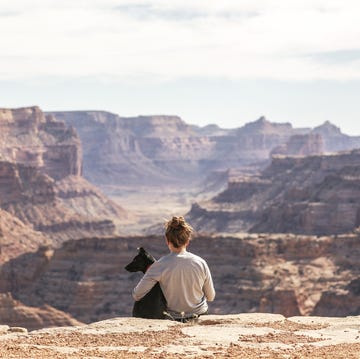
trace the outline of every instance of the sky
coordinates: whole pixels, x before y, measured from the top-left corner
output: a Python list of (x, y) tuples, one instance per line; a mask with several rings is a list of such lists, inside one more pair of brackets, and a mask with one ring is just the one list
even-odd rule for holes
[(45, 111), (86, 110), (104, 110), (123, 116), (152, 115), (160, 114), (180, 116), (185, 122), (202, 126), (215, 123), (224, 128), (240, 127), (263, 116), (273, 123), (289, 122), (295, 127), (316, 127), (329, 120), (348, 135), (360, 135), (360, 2), (355, 0), (102, 0), (0, 0), (0, 108), (12, 108), (36, 105)]

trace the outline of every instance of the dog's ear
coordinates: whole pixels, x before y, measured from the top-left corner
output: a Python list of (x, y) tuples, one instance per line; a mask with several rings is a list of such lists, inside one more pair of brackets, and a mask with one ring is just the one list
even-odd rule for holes
[(139, 247), (141, 248), (138, 248), (139, 253), (146, 253), (145, 249), (143, 247)]

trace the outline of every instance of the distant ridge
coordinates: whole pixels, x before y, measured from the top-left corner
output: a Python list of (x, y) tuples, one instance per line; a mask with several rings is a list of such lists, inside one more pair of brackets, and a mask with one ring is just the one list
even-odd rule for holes
[[(353, 137), (329, 130), (333, 125), (327, 122), (313, 130), (304, 128), (298, 129), (292, 127), (291, 123), (272, 123), (264, 116), (239, 128), (224, 129), (214, 124), (202, 127), (186, 124), (180, 117), (160, 115), (152, 116), (123, 117), (104, 111), (57, 111), (50, 114), (76, 128), (83, 145), (84, 160), (83, 171), (85, 177), (95, 184), (109, 188), (109, 186), (162, 186), (166, 185), (199, 186), (212, 172), (223, 171), (234, 168), (245, 168), (250, 165), (262, 169), (265, 163), (270, 163), (270, 157), (274, 148), (285, 145), (294, 136), (316, 134), (322, 138), (312, 137), (318, 144), (309, 144), (309, 138), (303, 137), (304, 144), (311, 147), (310, 154), (345, 150), (360, 147), (360, 137)], [(299, 145), (300, 136), (296, 146), (292, 146), (291, 154), (299, 147), (299, 154), (304, 154), (304, 146)]]

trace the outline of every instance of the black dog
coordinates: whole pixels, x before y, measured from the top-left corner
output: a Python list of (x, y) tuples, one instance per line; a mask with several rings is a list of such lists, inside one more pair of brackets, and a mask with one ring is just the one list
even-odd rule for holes
[[(155, 283), (157, 284), (142, 298), (134, 303), (132, 315), (136, 317), (154, 319), (166, 319), (166, 300), (160, 287), (159, 283)], [(151, 255), (142, 247), (137, 250), (139, 250), (138, 254), (134, 257), (133, 261), (126, 266), (125, 269), (130, 272), (135, 272), (140, 271), (145, 273), (148, 268), (155, 262), (155, 258)]]

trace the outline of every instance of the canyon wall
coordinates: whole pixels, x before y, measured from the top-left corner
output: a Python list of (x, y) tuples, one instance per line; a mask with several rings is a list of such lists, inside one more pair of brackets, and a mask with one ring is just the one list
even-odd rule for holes
[(360, 150), (329, 155), (300, 157), (274, 157), (270, 166), (257, 175), (241, 175), (235, 176), (229, 181), (228, 188), (210, 200), (194, 204), (187, 216), (199, 231), (204, 231), (208, 233), (219, 232), (236, 232), (243, 231), (258, 232), (316, 234), (320, 235), (329, 234), (346, 233), (357, 229), (360, 225)]
[(68, 176), (58, 181), (41, 172), (37, 168), (11, 162), (0, 161), (0, 207), (18, 219), (34, 231), (40, 232), (55, 244), (71, 238), (81, 238), (90, 234), (105, 235), (113, 234), (115, 230), (114, 218), (120, 220), (126, 216), (126, 212), (121, 208), (103, 195), (100, 191), (79, 176)]
[[(115, 233), (117, 222), (127, 217), (126, 211), (103, 195), (99, 189), (92, 185), (81, 176), (82, 164), (81, 158), (82, 154), (80, 141), (75, 129), (56, 119), (51, 115), (46, 115), (37, 107), (15, 109), (0, 109), (0, 208), (10, 214), (3, 221), (7, 218), (12, 218), (9, 223), (15, 223), (15, 218), (22, 222), (20, 226), (26, 226), (28, 233), (38, 232), (39, 242), (43, 242), (44, 237), (56, 245), (67, 239), (75, 239), (90, 235), (111, 235)], [(14, 243), (19, 246), (18, 253), (24, 250), (14, 235)], [(34, 250), (33, 244), (37, 241), (31, 240), (28, 244), (28, 250)], [(16, 253), (18, 251), (13, 246), (10, 252)], [(5, 256), (0, 262), (4, 261)]]
[[(210, 312), (220, 314), (247, 312), (262, 312), (279, 313), (286, 316), (315, 314), (341, 316), (360, 314), (359, 270), (358, 261), (360, 251), (358, 234), (324, 237), (272, 234), (236, 234), (238, 235), (198, 236), (191, 242), (189, 250), (207, 260), (211, 270), (217, 294), (214, 302), (210, 304)], [(62, 247), (54, 250), (43, 246), (37, 253), (26, 254), (6, 263), (1, 267), (0, 278), (0, 292), (9, 292), (17, 300), (28, 306), (40, 307), (48, 305), (69, 314), (73, 318), (82, 322), (90, 322), (118, 316), (130, 316), (133, 302), (131, 295), (131, 291), (141, 277), (142, 273), (127, 273), (124, 268), (137, 253), (137, 247), (143, 246), (157, 258), (168, 253), (162, 236), (150, 236), (148, 237), (89, 238), (81, 240), (65, 242)]]
[(196, 154), (196, 158), (193, 158), (195, 147), (206, 153), (211, 152), (212, 144), (207, 140), (192, 136), (190, 128), (179, 118), (174, 116), (142, 117), (131, 119), (123, 118), (107, 112), (94, 112), (77, 111), (73, 112), (58, 112), (52, 113), (55, 117), (75, 127), (80, 136), (83, 148), (84, 176), (92, 182), (98, 185), (105, 184), (126, 184), (131, 186), (155, 184), (181, 181), (184, 177), (177, 179), (173, 176), (175, 171), (184, 171), (185, 176), (190, 176), (196, 165), (196, 159), (202, 154)]
[(26, 225), (21, 220), (4, 210), (0, 209), (0, 265), (5, 262), (27, 252), (36, 252), (41, 245), (50, 245), (51, 241), (46, 235), (40, 232), (33, 230), (32, 227)]
[(58, 121), (51, 115), (46, 115), (37, 107), (27, 107), (29, 108), (9, 109), (0, 109), (0, 158), (9, 161), (29, 165), (38, 168), (44, 173), (55, 179), (60, 179), (70, 175), (80, 175), (81, 171), (81, 147), (79, 138), (74, 129), (68, 126), (63, 122)]
[(76, 111), (72, 112), (52, 112), (55, 117), (76, 128), (83, 144), (84, 160), (84, 176), (97, 185), (142, 185), (187, 184), (194, 187), (194, 183), (198, 184), (213, 171), (227, 170), (228, 168), (251, 165), (255, 162), (267, 160), (271, 149), (285, 142), (293, 135), (303, 131), (294, 129), (290, 124), (274, 124), (262, 118), (239, 129), (227, 130), (214, 126), (207, 126), (203, 128), (189, 125), (177, 116), (142, 116), (130, 118), (126, 118), (105, 112)]
[(274, 148), (270, 153), (271, 156), (276, 155), (295, 155), (306, 156), (320, 154), (324, 152), (324, 147), (323, 137), (319, 134), (315, 134), (311, 133), (309, 134), (299, 135), (295, 135), (291, 137), (287, 142), (279, 146)]
[(69, 315), (48, 305), (45, 305), (41, 307), (31, 307), (24, 305), (20, 302), (13, 299), (10, 293), (0, 293), (0, 322), (6, 325), (16, 327), (23, 327), (29, 330), (33, 330), (46, 327), (67, 326), (77, 326), (83, 324), (76, 320)]
[(321, 125), (322, 126), (315, 127), (312, 131), (313, 134), (317, 134), (321, 136), (323, 140), (323, 143), (325, 152), (333, 152), (346, 151), (358, 148), (360, 148), (360, 136), (350, 136), (342, 133), (339, 127), (336, 126), (328, 121)]
[(178, 116), (142, 116), (127, 118), (103, 111), (72, 111), (70, 112), (52, 112), (51, 115), (76, 129), (83, 145), (84, 161), (83, 169), (85, 177), (93, 183), (102, 186), (137, 186), (141, 185), (160, 186), (177, 184), (195, 186), (204, 181), (212, 172), (225, 171), (232, 168), (255, 169), (263, 168), (269, 161), (271, 152), (279, 154), (306, 155), (360, 148), (360, 137), (353, 137), (345, 135), (335, 126), (328, 122), (313, 129), (306, 128), (300, 129), (293, 128), (290, 123), (271, 123), (264, 116), (239, 128), (223, 129), (215, 125), (200, 127), (187, 124)]

